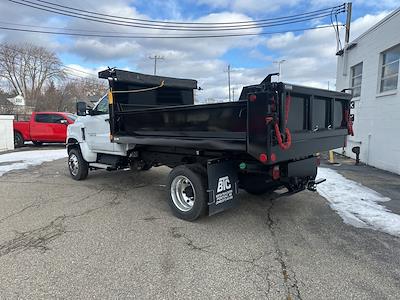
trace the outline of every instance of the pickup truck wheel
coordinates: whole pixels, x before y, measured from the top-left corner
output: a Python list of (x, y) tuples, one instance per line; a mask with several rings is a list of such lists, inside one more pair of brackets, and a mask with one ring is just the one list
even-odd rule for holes
[(24, 144), (24, 140), (22, 136), (19, 132), (14, 132), (14, 146), (15, 148), (22, 147)]
[(36, 146), (41, 146), (43, 143), (44, 142), (34, 141), (33, 140), (33, 144)]
[(169, 204), (175, 216), (184, 220), (193, 221), (205, 214), (207, 207), (208, 199), (206, 189), (207, 189), (206, 178), (203, 173), (186, 166), (178, 166), (171, 171), (168, 178)]
[(74, 148), (69, 151), (68, 162), (69, 171), (71, 176), (74, 180), (81, 180), (85, 179), (88, 175), (89, 166), (87, 162), (83, 159), (82, 155), (79, 149)]

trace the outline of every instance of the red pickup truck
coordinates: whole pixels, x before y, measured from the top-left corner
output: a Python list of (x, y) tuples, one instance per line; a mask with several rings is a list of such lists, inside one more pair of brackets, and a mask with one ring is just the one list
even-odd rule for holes
[(14, 121), (14, 141), (15, 147), (19, 147), (23, 146), (25, 141), (32, 141), (36, 145), (41, 145), (43, 142), (50, 143), (60, 142), (65, 143), (66, 137), (67, 126), (75, 122), (76, 115), (70, 113), (58, 112), (33, 112), (29, 121)]

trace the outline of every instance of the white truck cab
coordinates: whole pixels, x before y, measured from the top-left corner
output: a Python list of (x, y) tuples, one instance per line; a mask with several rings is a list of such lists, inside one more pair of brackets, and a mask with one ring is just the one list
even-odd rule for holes
[(89, 109), (86, 115), (78, 116), (74, 124), (69, 125), (67, 131), (67, 145), (69, 156), (69, 166), (72, 177), (79, 180), (84, 179), (87, 175), (87, 169), (91, 168), (96, 169), (106, 169), (111, 166), (106, 162), (113, 158), (117, 159), (128, 155), (128, 150), (132, 148), (129, 144), (119, 144), (111, 142), (110, 137), (109, 112), (109, 101), (106, 93), (95, 105), (93, 109)]

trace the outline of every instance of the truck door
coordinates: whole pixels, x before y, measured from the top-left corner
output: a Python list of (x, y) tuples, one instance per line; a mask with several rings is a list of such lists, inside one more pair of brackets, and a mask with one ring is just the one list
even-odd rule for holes
[(92, 114), (85, 117), (85, 125), (86, 137), (89, 148), (94, 151), (103, 152), (114, 152), (114, 144), (110, 140), (109, 110), (108, 99), (106, 95), (99, 101), (93, 110)]
[(51, 117), (51, 124), (48, 124), (51, 126), (53, 133), (51, 137), (51, 140), (55, 142), (63, 142), (63, 144), (66, 140), (66, 134), (68, 123), (67, 119), (62, 115), (60, 114), (49, 114)]
[(31, 120), (30, 125), (30, 130), (31, 140), (34, 141), (50, 141), (49, 138), (53, 133), (52, 129), (50, 125), (52, 118), (50, 114), (48, 114), (36, 113)]

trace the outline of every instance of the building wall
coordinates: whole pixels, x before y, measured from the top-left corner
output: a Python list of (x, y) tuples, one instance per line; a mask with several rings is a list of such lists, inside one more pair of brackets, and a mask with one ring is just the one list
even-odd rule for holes
[(14, 148), (14, 141), (13, 126), (13, 122), (14, 116), (6, 115), (0, 115), (0, 151), (13, 150)]
[(358, 63), (363, 62), (362, 80), (360, 97), (354, 98), (355, 108), (351, 110), (355, 117), (354, 126), (355, 136), (349, 137), (345, 151), (345, 155), (355, 158), (351, 150), (355, 146), (360, 146), (361, 150), (360, 157), (361, 161), (372, 166), (400, 174), (400, 82), (397, 83), (397, 90), (379, 93), (381, 51), (382, 52), (400, 43), (400, 9), (392, 15), (388, 17), (378, 26), (372, 28), (359, 38), (353, 41), (358, 44), (349, 50), (342, 56), (338, 57), (336, 86), (338, 91), (351, 86), (351, 75), (350, 68)]

